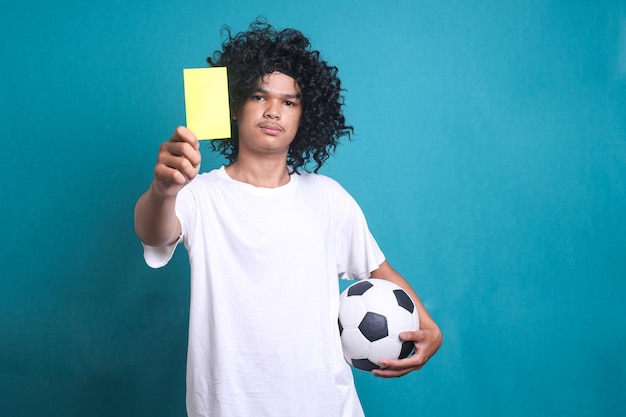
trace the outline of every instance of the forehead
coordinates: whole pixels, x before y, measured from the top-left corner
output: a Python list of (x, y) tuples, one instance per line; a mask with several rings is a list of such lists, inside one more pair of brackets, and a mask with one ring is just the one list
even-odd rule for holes
[(272, 72), (274, 73), (267, 74), (261, 77), (258, 81), (258, 88), (266, 91), (290, 95), (299, 94), (301, 90), (296, 80), (291, 76), (278, 72)]

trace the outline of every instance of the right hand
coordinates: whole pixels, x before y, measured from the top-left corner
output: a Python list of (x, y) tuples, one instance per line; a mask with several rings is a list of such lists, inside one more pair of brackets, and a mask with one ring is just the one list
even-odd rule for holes
[(201, 158), (198, 139), (190, 130), (180, 125), (175, 131), (172, 137), (160, 147), (156, 165), (154, 171), (154, 176), (153, 187), (154, 191), (163, 197), (169, 197), (174, 196), (190, 181), (199, 173)]

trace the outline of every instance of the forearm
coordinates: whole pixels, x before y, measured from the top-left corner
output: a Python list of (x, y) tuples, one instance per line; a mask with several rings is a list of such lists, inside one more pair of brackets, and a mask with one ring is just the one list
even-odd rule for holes
[(180, 224), (176, 216), (175, 209), (176, 196), (162, 196), (155, 192), (153, 184), (139, 199), (135, 207), (134, 218), (136, 235), (146, 244), (152, 246), (162, 246), (174, 242), (180, 234)]
[(390, 264), (385, 261), (379, 268), (371, 273), (371, 277), (374, 278), (384, 279), (394, 283), (404, 289), (414, 302), (418, 311), (420, 322), (420, 329), (425, 330), (427, 329), (439, 331), (439, 327), (432, 318), (425, 307), (417, 294), (411, 286), (402, 275), (397, 272)]
[(382, 360), (378, 362), (382, 369), (376, 369), (372, 371), (375, 376), (388, 378), (401, 376), (413, 371), (421, 369), (437, 351), (442, 343), (442, 334), (438, 326), (432, 318), (415, 292), (407, 281), (386, 262), (383, 262), (378, 269), (371, 273), (371, 277), (383, 279), (390, 281), (398, 285), (406, 291), (413, 300), (417, 308), (419, 316), (419, 330), (411, 331), (407, 331), (400, 333), (400, 339), (404, 341), (411, 341), (414, 343), (415, 351), (410, 357), (398, 360)]

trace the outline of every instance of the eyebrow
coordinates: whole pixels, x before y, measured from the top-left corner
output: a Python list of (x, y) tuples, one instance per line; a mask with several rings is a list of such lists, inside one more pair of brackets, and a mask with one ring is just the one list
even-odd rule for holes
[[(289, 93), (285, 94), (281, 94), (279, 95), (283, 98), (290, 99), (301, 99), (301, 94), (299, 93), (292, 94)], [(260, 93), (268, 95), (272, 95), (269, 91), (264, 89), (260, 87), (256, 87), (252, 94), (256, 93)]]

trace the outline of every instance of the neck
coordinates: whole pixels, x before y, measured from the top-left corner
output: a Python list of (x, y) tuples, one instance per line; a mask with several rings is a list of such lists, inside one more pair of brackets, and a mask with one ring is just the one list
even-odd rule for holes
[(238, 181), (250, 184), (257, 187), (268, 188), (274, 188), (282, 186), (288, 183), (290, 179), (289, 171), (284, 159), (280, 160), (268, 160), (250, 161), (245, 158), (242, 161), (241, 156), (232, 164), (226, 167), (226, 171), (231, 178)]

